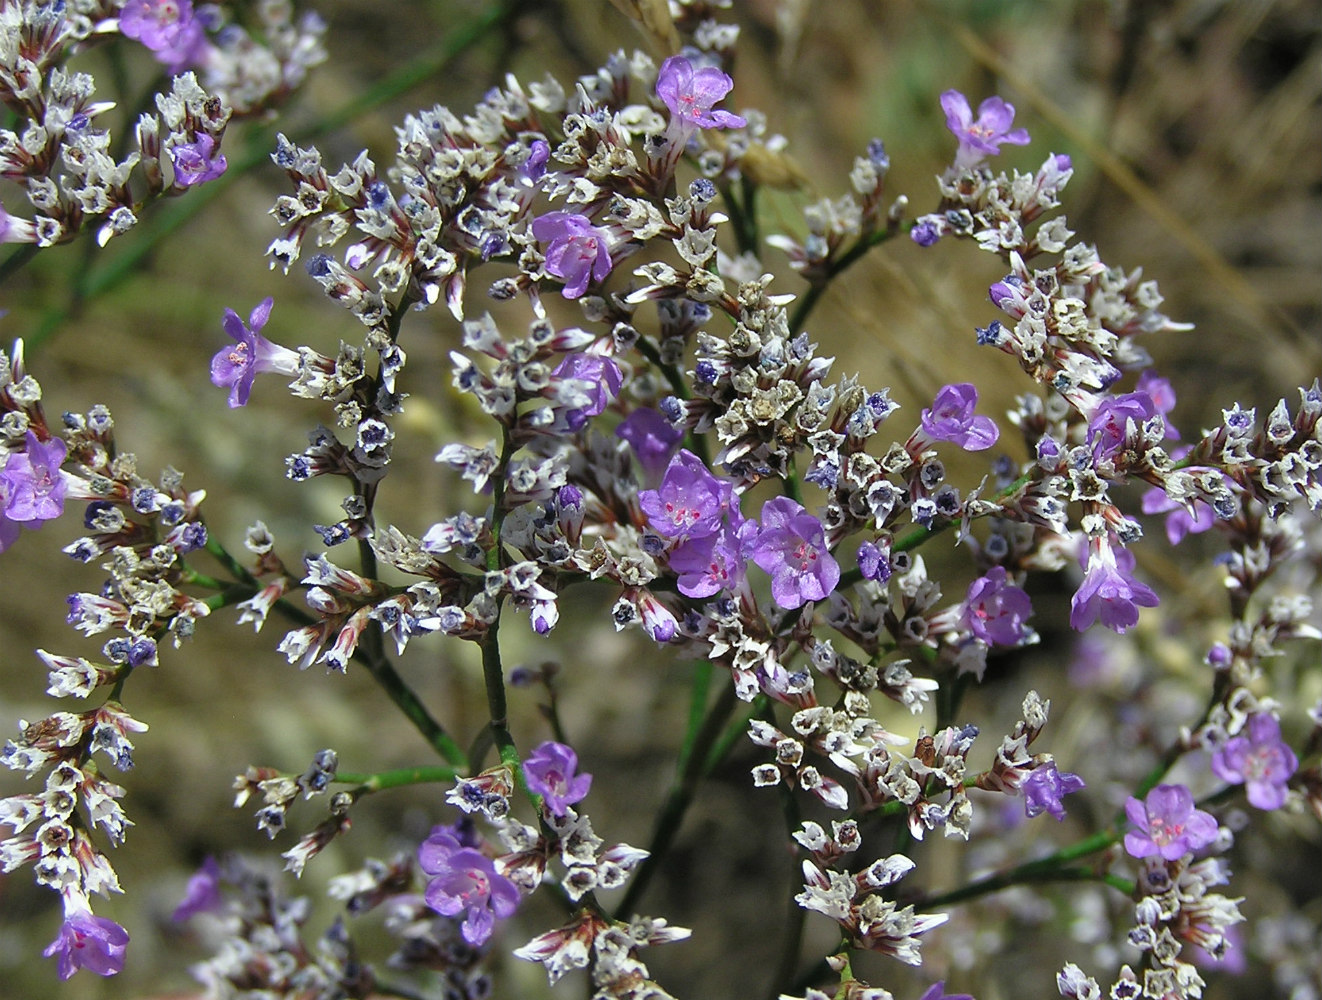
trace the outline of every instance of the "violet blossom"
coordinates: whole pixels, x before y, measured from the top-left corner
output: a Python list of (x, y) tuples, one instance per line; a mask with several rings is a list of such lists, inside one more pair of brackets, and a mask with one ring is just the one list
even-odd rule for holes
[(20, 524), (33, 529), (62, 515), (67, 491), (67, 483), (61, 468), (68, 448), (63, 439), (53, 438), (43, 444), (32, 430), (27, 430), (25, 450), (10, 453), (0, 471), (0, 552), (16, 540)]
[(232, 309), (226, 308), (222, 323), (224, 330), (236, 342), (235, 346), (222, 349), (213, 356), (211, 363), (211, 380), (215, 386), (230, 388), (229, 407), (234, 408), (245, 406), (248, 401), (255, 375), (260, 372), (275, 372), (292, 376), (299, 371), (299, 354), (295, 351), (273, 343), (260, 334), (269, 317), (274, 300), (268, 297), (252, 309), (247, 326)]
[(557, 817), (564, 816), (568, 806), (581, 801), (588, 794), (593, 778), (588, 773), (577, 774), (578, 760), (575, 751), (567, 745), (548, 740), (535, 748), (523, 765), (524, 774), (529, 790), (542, 797), (546, 808)]
[(599, 415), (619, 393), (623, 384), (623, 376), (619, 365), (609, 357), (581, 352), (567, 354), (551, 374), (556, 378), (584, 383), (588, 404), (571, 412), (578, 416), (571, 420), (571, 425), (581, 426), (587, 418)]
[(208, 856), (201, 867), (190, 878), (186, 887), (184, 897), (172, 913), (171, 919), (177, 923), (183, 923), (198, 913), (213, 912), (219, 909), (222, 903), (220, 891), (220, 871), (219, 864), (213, 856)]
[(807, 602), (824, 599), (839, 583), (841, 572), (827, 545), (823, 525), (801, 505), (787, 497), (776, 497), (766, 502), (762, 510), (761, 527), (748, 545), (748, 555), (761, 568), (772, 576), (772, 595), (778, 605), (788, 610), (799, 608)]
[(546, 272), (563, 281), (562, 295), (567, 299), (577, 299), (585, 293), (590, 280), (601, 282), (608, 276), (613, 266), (608, 247), (609, 241), (605, 233), (591, 224), (585, 215), (554, 211), (535, 218), (530, 227), (536, 240), (548, 244), (544, 254)]
[(1125, 803), (1126, 815), (1135, 828), (1124, 836), (1124, 847), (1130, 855), (1139, 859), (1155, 856), (1172, 861), (1212, 844), (1217, 836), (1218, 824), (1211, 814), (1195, 808), (1192, 794), (1187, 787), (1177, 784), (1161, 784), (1150, 790), (1143, 802), (1132, 796)]
[(463, 845), (448, 827), (438, 826), (418, 848), (419, 865), (431, 878), (423, 897), (430, 908), (447, 917), (465, 916), (461, 929), (462, 938), (473, 947), (480, 947), (491, 938), (495, 920), (511, 917), (519, 903), (519, 891), (515, 884), (497, 871), (493, 861), (477, 849)]
[(988, 97), (978, 107), (978, 118), (974, 120), (968, 100), (961, 92), (952, 89), (942, 93), (940, 103), (946, 115), (947, 126), (960, 142), (954, 162), (955, 167), (961, 169), (977, 165), (990, 155), (998, 154), (1003, 143), (1018, 145), (1029, 144), (1029, 133), (1023, 128), (1011, 129), (1015, 115), (1015, 107), (998, 96)]
[(734, 591), (744, 582), (746, 571), (743, 549), (745, 542), (741, 535), (748, 535), (757, 528), (752, 521), (745, 521), (736, 528), (724, 526), (714, 534), (690, 538), (679, 545), (669, 554), (669, 566), (677, 575), (677, 588), (681, 594), (694, 598), (705, 598), (724, 591)]
[(1244, 784), (1250, 805), (1263, 810), (1273, 810), (1281, 807), (1286, 800), (1289, 779), (1298, 767), (1298, 757), (1282, 739), (1278, 719), (1272, 714), (1261, 712), (1251, 716), (1243, 733), (1227, 741), (1211, 758), (1211, 770), (1222, 780), (1232, 784)]
[(88, 910), (80, 910), (67, 915), (55, 939), (42, 951), (45, 957), (57, 957), (57, 972), (61, 980), (68, 980), (78, 969), (83, 968), (102, 976), (116, 975), (122, 970), (129, 936), (123, 927), (110, 919), (96, 916)]
[(918, 1000), (975, 1000), (970, 994), (949, 994), (945, 993), (945, 986), (944, 979), (933, 984)]
[(864, 579), (879, 581), (884, 584), (890, 579), (892, 573), (889, 544), (884, 548), (872, 541), (865, 541), (859, 545), (856, 558), (859, 571)]
[(1104, 398), (1089, 419), (1088, 438), (1092, 448), (1094, 463), (1114, 457), (1126, 441), (1130, 422), (1139, 427), (1158, 412), (1151, 396), (1145, 392), (1135, 392)]
[(227, 168), (227, 161), (224, 155), (216, 152), (216, 140), (208, 133), (198, 133), (196, 141), (192, 143), (184, 143), (174, 146), (169, 150), (175, 174), (175, 184), (180, 187), (191, 187), (219, 178)]
[(968, 587), (962, 619), (973, 635), (989, 645), (1013, 646), (1020, 644), (1030, 632), (1025, 623), (1032, 613), (1030, 598), (1024, 590), (1008, 582), (1008, 575), (1004, 566), (993, 566), (984, 577), (976, 578)]
[(1194, 499), (1192, 515), (1184, 505), (1170, 499), (1162, 488), (1154, 487), (1144, 492), (1141, 501), (1141, 508), (1144, 514), (1166, 513), (1164, 528), (1171, 545), (1178, 545), (1187, 535), (1202, 533), (1212, 528), (1217, 520), (1214, 510), (1204, 500)]
[(1062, 800), (1064, 795), (1079, 791), (1085, 787), (1084, 781), (1077, 774), (1059, 772), (1054, 761), (1049, 761), (1032, 770), (1023, 780), (1020, 786), (1025, 796), (1025, 814), (1029, 819), (1045, 812), (1062, 822), (1066, 816)]
[(671, 461), (657, 489), (641, 491), (638, 495), (640, 507), (647, 514), (652, 528), (666, 537), (680, 539), (710, 535), (718, 531), (725, 514), (733, 502), (732, 484), (714, 476), (698, 456), (682, 449)]
[(206, 43), (202, 21), (195, 16), (191, 0), (128, 0), (120, 11), (119, 22), (120, 32), (125, 36), (138, 41), (153, 52), (158, 61), (166, 65), (171, 73), (178, 73), (199, 60)]
[(1133, 577), (1135, 562), (1133, 554), (1123, 547), (1115, 548), (1108, 535), (1091, 540), (1084, 580), (1072, 598), (1070, 620), (1071, 626), (1078, 631), (1084, 631), (1100, 617), (1103, 625), (1121, 634), (1137, 623), (1140, 607), (1156, 607), (1159, 602), (1157, 595), (1148, 587)]
[(631, 412), (617, 427), (615, 433), (629, 444), (633, 453), (647, 477), (654, 479), (660, 476), (670, 461), (684, 433), (656, 410), (648, 407), (639, 407)]
[[(1136, 391), (1147, 393), (1152, 400), (1156, 411), (1164, 417), (1173, 411), (1177, 401), (1175, 391), (1169, 380), (1148, 370), (1140, 375), (1136, 385)], [(1166, 421), (1166, 438), (1179, 441), (1180, 437), (1178, 430)]]
[(990, 418), (972, 413), (978, 398), (976, 387), (969, 383), (945, 385), (936, 395), (933, 406), (922, 411), (920, 419), (922, 430), (928, 439), (949, 441), (968, 451), (981, 451), (992, 447), (999, 438), (999, 429)]
[(745, 119), (730, 112), (714, 108), (715, 104), (724, 99), (733, 87), (733, 80), (718, 68), (706, 66), (695, 69), (687, 58), (678, 55), (667, 58), (658, 71), (656, 93), (671, 112), (669, 132), (673, 137), (685, 137), (697, 129), (744, 127), (747, 123)]

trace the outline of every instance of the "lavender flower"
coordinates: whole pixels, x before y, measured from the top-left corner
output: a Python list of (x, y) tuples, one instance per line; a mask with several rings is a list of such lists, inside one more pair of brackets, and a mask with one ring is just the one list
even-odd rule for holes
[(1214, 817), (1204, 811), (1195, 808), (1192, 794), (1186, 786), (1175, 784), (1162, 784), (1153, 788), (1142, 802), (1132, 796), (1127, 799), (1125, 806), (1126, 815), (1135, 828), (1124, 836), (1124, 847), (1131, 856), (1140, 859), (1155, 856), (1172, 861), (1209, 845), (1216, 839), (1218, 824)]
[(676, 427), (659, 412), (647, 407), (639, 407), (631, 412), (617, 427), (615, 432), (617, 436), (628, 442), (638, 462), (648, 477), (654, 479), (660, 476), (675, 452), (677, 446), (683, 437), (683, 431)]
[(677, 588), (681, 594), (695, 598), (705, 598), (721, 592), (736, 590), (745, 579), (746, 568), (743, 553), (744, 540), (739, 536), (750, 534), (748, 529), (757, 530), (752, 521), (745, 521), (737, 528), (723, 527), (717, 533), (688, 539), (675, 548), (669, 555), (669, 566), (677, 575)]
[(578, 761), (575, 751), (567, 745), (547, 740), (535, 748), (523, 765), (525, 778), (530, 791), (543, 797), (545, 806), (557, 817), (563, 817), (568, 806), (585, 798), (591, 786), (592, 776), (586, 773), (577, 774)]
[(577, 410), (581, 420), (600, 414), (619, 393), (623, 384), (621, 368), (612, 359), (603, 356), (585, 353), (567, 354), (552, 374), (557, 378), (587, 383), (588, 405)]
[(613, 266), (608, 247), (609, 240), (605, 233), (596, 227), (583, 215), (554, 211), (534, 219), (531, 226), (534, 237), (541, 242), (548, 244), (545, 254), (545, 268), (548, 273), (561, 279), (564, 284), (562, 293), (565, 299), (577, 299), (586, 292), (590, 280), (601, 282), (608, 276)]
[(1072, 598), (1070, 620), (1071, 626), (1078, 631), (1084, 631), (1100, 617), (1102, 624), (1121, 634), (1138, 622), (1138, 607), (1156, 607), (1160, 600), (1149, 587), (1133, 578), (1135, 562), (1133, 554), (1123, 547), (1115, 550), (1108, 535), (1091, 541), (1084, 580)]
[(1210, 505), (1201, 500), (1194, 499), (1192, 515), (1184, 505), (1170, 499), (1161, 487), (1154, 487), (1144, 492), (1141, 501), (1141, 510), (1147, 514), (1165, 513), (1164, 529), (1171, 545), (1178, 545), (1186, 535), (1202, 533), (1213, 527), (1216, 522), (1216, 515)]
[(497, 871), (492, 860), (475, 848), (463, 846), (447, 827), (436, 827), (418, 849), (419, 865), (426, 874), (433, 876), (426, 889), (424, 898), (428, 906), (444, 916), (455, 917), (466, 914), (461, 930), (463, 939), (475, 948), (485, 944), (493, 932), (495, 918), (503, 919), (513, 914), (519, 903), (519, 892), (514, 883)]
[(656, 92), (671, 112), (669, 131), (672, 137), (683, 137), (698, 129), (743, 127), (747, 124), (744, 118), (723, 110), (714, 109), (714, 105), (725, 98), (733, 87), (733, 80), (718, 68), (709, 66), (694, 69), (690, 61), (682, 56), (672, 56), (665, 60), (658, 73)]
[(246, 326), (232, 309), (226, 309), (222, 323), (224, 330), (236, 342), (236, 346), (222, 349), (211, 360), (211, 380), (215, 386), (230, 388), (229, 405), (233, 409), (247, 404), (255, 375), (260, 372), (276, 372), (291, 376), (298, 373), (299, 357), (297, 352), (271, 342), (259, 334), (269, 318), (274, 299), (268, 297), (254, 308)]
[(66, 443), (57, 437), (43, 444), (30, 429), (26, 435), (26, 448), (22, 451), (10, 454), (0, 470), (0, 552), (17, 538), (19, 524), (35, 529), (45, 522), (62, 515), (68, 485), (61, 469), (67, 450)]
[(221, 906), (222, 900), (219, 887), (220, 879), (220, 869), (215, 857), (208, 856), (200, 869), (191, 876), (187, 884), (184, 897), (172, 913), (172, 920), (177, 923), (183, 923), (197, 913), (214, 912)]
[(1015, 646), (1029, 633), (1024, 621), (1032, 614), (1031, 600), (1024, 590), (1008, 582), (1008, 574), (1003, 566), (995, 566), (985, 575), (973, 581), (968, 588), (962, 619), (973, 635), (989, 645)]
[(731, 505), (733, 493), (731, 484), (714, 476), (697, 455), (682, 449), (670, 463), (658, 489), (641, 491), (638, 496), (640, 506), (647, 515), (654, 530), (669, 538), (705, 537), (719, 530), (723, 517)]
[(918, 1000), (974, 1000), (973, 996), (966, 994), (945, 994), (944, 980), (935, 982)]
[(213, 180), (221, 176), (227, 168), (227, 160), (223, 154), (215, 153), (216, 143), (214, 138), (206, 133), (199, 133), (195, 142), (176, 145), (170, 151), (175, 173), (175, 184), (181, 187), (190, 187)]
[(978, 398), (976, 387), (969, 383), (946, 385), (937, 393), (932, 407), (923, 410), (920, 417), (922, 430), (929, 439), (949, 441), (968, 451), (981, 451), (992, 447), (999, 438), (999, 429), (990, 418), (972, 413)]
[(757, 565), (772, 576), (772, 594), (777, 604), (786, 609), (797, 609), (807, 602), (823, 599), (835, 589), (841, 574), (839, 566), (829, 551), (821, 522), (798, 503), (788, 497), (777, 497), (765, 503), (762, 510), (761, 527), (748, 546), (748, 554)]
[(988, 156), (998, 154), (1002, 143), (1021, 145), (1029, 144), (1030, 138), (1026, 130), (1021, 128), (1011, 130), (1015, 113), (1014, 106), (995, 96), (986, 99), (979, 105), (978, 118), (974, 121), (968, 99), (960, 92), (952, 89), (943, 93), (940, 98), (941, 107), (945, 111), (947, 126), (960, 142), (954, 163), (955, 167), (961, 169), (977, 165)]
[(1127, 429), (1130, 422), (1140, 426), (1158, 412), (1152, 398), (1147, 392), (1136, 392), (1103, 399), (1089, 419), (1088, 439), (1092, 447), (1094, 463), (1113, 457), (1119, 451), (1127, 436)]
[[(1149, 370), (1140, 374), (1135, 391), (1147, 393), (1152, 400), (1156, 411), (1164, 417), (1173, 411), (1177, 401), (1175, 391), (1169, 380)], [(1177, 429), (1166, 422), (1166, 438), (1179, 441), (1180, 435)]]
[(90, 911), (83, 910), (67, 914), (56, 938), (43, 951), (44, 957), (57, 957), (57, 973), (62, 980), (67, 980), (81, 967), (99, 975), (108, 976), (118, 974), (123, 968), (126, 947), (130, 938), (123, 927), (110, 919), (93, 915)]
[(1282, 739), (1277, 717), (1261, 711), (1250, 718), (1244, 734), (1232, 738), (1212, 756), (1211, 765), (1213, 772), (1224, 781), (1234, 784), (1245, 784), (1249, 803), (1261, 810), (1272, 810), (1282, 807), (1286, 798), (1288, 781), (1298, 767), (1298, 758)]
[(892, 572), (889, 547), (884, 548), (871, 541), (865, 541), (859, 545), (856, 558), (860, 574), (866, 579), (878, 581), (884, 583), (888, 581)]
[(1025, 796), (1025, 814), (1030, 819), (1046, 811), (1060, 822), (1066, 817), (1062, 800), (1064, 795), (1079, 791), (1085, 787), (1084, 781), (1076, 774), (1059, 772), (1054, 761), (1050, 761), (1033, 769), (1023, 780), (1021, 786)]
[(178, 73), (199, 61), (206, 43), (201, 21), (195, 17), (191, 0), (127, 0), (120, 13), (119, 24), (121, 34), (140, 42), (154, 53), (158, 61), (166, 65), (171, 73)]

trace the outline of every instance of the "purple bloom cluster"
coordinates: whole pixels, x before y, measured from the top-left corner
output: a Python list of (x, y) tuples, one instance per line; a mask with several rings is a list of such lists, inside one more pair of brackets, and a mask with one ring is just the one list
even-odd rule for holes
[(1259, 809), (1272, 810), (1280, 808), (1286, 800), (1288, 781), (1298, 767), (1298, 758), (1281, 737), (1279, 722), (1273, 714), (1261, 712), (1251, 716), (1243, 733), (1230, 739), (1211, 758), (1211, 768), (1220, 779), (1232, 784), (1244, 784), (1249, 803)]
[(207, 45), (201, 19), (195, 13), (191, 0), (127, 0), (120, 13), (119, 26), (122, 34), (140, 42), (153, 52), (158, 61), (166, 65), (171, 73), (178, 73), (199, 61)]
[(1168, 861), (1173, 861), (1212, 844), (1217, 835), (1218, 823), (1211, 814), (1195, 808), (1193, 797), (1187, 786), (1176, 784), (1162, 784), (1153, 788), (1142, 801), (1132, 796), (1125, 802), (1125, 812), (1134, 829), (1124, 836), (1124, 847), (1131, 856), (1139, 859), (1156, 856)]

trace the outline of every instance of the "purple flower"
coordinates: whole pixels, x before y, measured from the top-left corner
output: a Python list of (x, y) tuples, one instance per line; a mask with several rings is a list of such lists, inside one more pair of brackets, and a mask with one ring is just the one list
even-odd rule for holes
[(466, 914), (461, 930), (463, 940), (479, 948), (490, 938), (497, 918), (503, 919), (513, 914), (519, 903), (519, 892), (514, 883), (496, 871), (493, 861), (475, 848), (463, 846), (448, 827), (435, 827), (431, 835), (420, 845), (418, 853), (420, 866), (425, 873), (433, 877), (426, 888), (424, 897), (427, 905), (444, 916), (453, 917)]
[(575, 751), (567, 745), (547, 740), (535, 748), (523, 765), (524, 773), (529, 790), (542, 797), (547, 808), (556, 816), (563, 816), (568, 806), (582, 800), (588, 794), (593, 778), (588, 773), (577, 774), (578, 760)]
[(222, 323), (224, 330), (236, 342), (236, 346), (222, 349), (211, 360), (211, 380), (215, 386), (230, 388), (229, 407), (236, 408), (247, 404), (255, 375), (259, 372), (276, 372), (287, 375), (296, 375), (299, 367), (299, 356), (297, 352), (271, 342), (259, 334), (269, 317), (273, 301), (269, 296), (254, 308), (246, 326), (232, 309), (226, 309)]
[(935, 982), (918, 1000), (974, 1000), (973, 996), (966, 994), (946, 994), (944, 988), (944, 980)]
[(989, 97), (980, 104), (975, 122), (967, 98), (960, 92), (952, 89), (943, 93), (939, 99), (946, 116), (947, 126), (960, 142), (954, 163), (957, 168), (974, 166), (990, 155), (998, 154), (1001, 143), (1024, 145), (1031, 140), (1024, 128), (1011, 130), (1015, 113), (1014, 107), (997, 96)]
[(608, 247), (608, 239), (605, 233), (592, 225), (584, 215), (553, 211), (534, 219), (531, 226), (534, 238), (548, 245), (545, 251), (545, 268), (546, 272), (563, 280), (562, 294), (567, 299), (577, 299), (585, 293), (590, 279), (599, 282), (608, 276), (613, 266)]
[(173, 912), (172, 921), (182, 923), (198, 913), (213, 912), (219, 909), (222, 903), (219, 885), (220, 881), (220, 869), (215, 857), (208, 856), (199, 870), (190, 878), (186, 888), (184, 897)]
[(1163, 784), (1153, 788), (1142, 802), (1132, 796), (1127, 799), (1125, 806), (1126, 815), (1135, 828), (1124, 836), (1124, 847), (1131, 856), (1139, 859), (1155, 856), (1171, 861), (1210, 845), (1217, 837), (1218, 823), (1211, 814), (1195, 808), (1192, 794), (1186, 786), (1175, 784)]
[(719, 530), (723, 517), (732, 504), (733, 493), (731, 484), (714, 476), (697, 456), (686, 450), (681, 450), (671, 461), (658, 489), (641, 491), (638, 496), (640, 506), (647, 515), (652, 528), (666, 537), (679, 539), (711, 535)]
[(67, 915), (55, 940), (50, 943), (43, 952), (44, 957), (57, 956), (57, 973), (62, 980), (67, 980), (81, 967), (102, 976), (116, 975), (123, 969), (125, 950), (130, 938), (125, 929), (110, 919), (96, 916), (87, 910)]
[(6, 549), (17, 537), (19, 524), (35, 529), (42, 523), (62, 515), (67, 489), (65, 478), (60, 468), (68, 448), (62, 439), (54, 438), (43, 444), (32, 430), (26, 433), (26, 446), (23, 451), (11, 453), (0, 470), (0, 551)]
[[(1136, 392), (1145, 392), (1150, 396), (1157, 412), (1165, 416), (1174, 410), (1176, 403), (1176, 395), (1172, 386), (1168, 379), (1155, 375), (1151, 370), (1142, 372), (1136, 386)], [(1166, 438), (1174, 440), (1180, 440), (1179, 431), (1167, 422), (1166, 427)]]
[(195, 17), (191, 0), (128, 0), (120, 12), (119, 25), (122, 35), (139, 41), (153, 52), (158, 60), (168, 66), (171, 73), (177, 73), (197, 62), (205, 45), (205, 38), (201, 21)]
[(725, 98), (734, 85), (732, 79), (716, 67), (702, 67), (695, 70), (689, 60), (682, 56), (672, 56), (663, 63), (658, 74), (656, 93), (671, 112), (670, 131), (673, 135), (684, 136), (697, 129), (744, 127), (747, 123), (744, 118), (723, 110), (713, 109), (715, 104)]
[[(709, 597), (722, 591), (734, 591), (745, 579), (746, 570), (740, 529), (723, 527), (717, 533), (700, 537), (689, 538), (674, 549), (669, 556), (669, 566), (677, 575), (677, 590), (686, 596), (696, 598)], [(746, 525), (753, 531), (757, 527), (750, 521), (746, 521), (740, 527)]]
[(1138, 622), (1138, 607), (1156, 607), (1159, 602), (1157, 595), (1147, 586), (1133, 578), (1134, 556), (1126, 548), (1115, 549), (1107, 535), (1091, 541), (1084, 580), (1072, 598), (1070, 621), (1072, 628), (1083, 632), (1100, 617), (1103, 624), (1121, 634)]
[(572, 353), (565, 356), (552, 373), (557, 378), (578, 381), (587, 385), (588, 404), (577, 411), (584, 418), (599, 415), (619, 393), (622, 387), (622, 373), (620, 368), (612, 359), (599, 355), (584, 353)]
[(1088, 439), (1092, 446), (1094, 463), (1113, 457), (1125, 442), (1129, 423), (1140, 426), (1158, 412), (1152, 398), (1147, 392), (1135, 392), (1103, 399), (1089, 419)]
[(1035, 768), (1022, 780), (1021, 787), (1025, 796), (1025, 814), (1030, 819), (1046, 811), (1060, 822), (1065, 819), (1065, 810), (1062, 802), (1063, 796), (1080, 790), (1085, 787), (1084, 781), (1076, 774), (1059, 772), (1054, 761), (1050, 761)]
[(942, 234), (939, 226), (932, 218), (924, 217), (916, 222), (910, 230), (910, 237), (914, 243), (922, 247), (929, 247), (938, 242)]
[(974, 580), (968, 588), (963, 615), (963, 620), (973, 635), (989, 645), (1013, 646), (1019, 644), (1027, 634), (1025, 620), (1032, 615), (1031, 600), (1024, 590), (1008, 582), (1008, 574), (1003, 566), (995, 566), (984, 576)]
[(1170, 544), (1178, 545), (1186, 535), (1205, 532), (1214, 526), (1216, 519), (1215, 511), (1205, 502), (1197, 499), (1193, 500), (1194, 513), (1190, 514), (1184, 505), (1171, 500), (1160, 486), (1145, 491), (1141, 499), (1141, 509), (1145, 514), (1167, 513), (1164, 525)]
[(628, 442), (645, 474), (654, 481), (659, 477), (672, 458), (677, 446), (683, 437), (683, 432), (656, 410), (644, 406), (634, 410), (616, 429), (616, 435)]
[(221, 176), (227, 168), (227, 161), (225, 155), (217, 153), (213, 156), (216, 146), (215, 139), (207, 133), (199, 133), (196, 142), (180, 144), (171, 148), (170, 153), (175, 173), (175, 184), (181, 187), (189, 187), (213, 180)]
[(921, 428), (929, 439), (949, 441), (968, 451), (981, 451), (992, 447), (999, 438), (999, 430), (990, 418), (972, 413), (978, 398), (976, 387), (969, 383), (945, 385), (936, 395), (933, 406), (921, 412)]
[(866, 579), (878, 581), (884, 584), (889, 580), (892, 573), (889, 545), (884, 548), (871, 541), (864, 541), (858, 548), (856, 559), (860, 574)]
[(822, 523), (798, 503), (788, 497), (777, 497), (766, 502), (762, 510), (761, 527), (748, 546), (750, 556), (757, 565), (772, 576), (772, 596), (780, 607), (790, 610), (798, 608), (809, 601), (821, 600), (834, 590), (840, 579), (840, 568), (828, 549)]
[(1263, 712), (1251, 716), (1246, 729), (1247, 735), (1242, 734), (1231, 739), (1212, 756), (1211, 765), (1213, 772), (1228, 783), (1245, 785), (1248, 801), (1258, 809), (1273, 810), (1283, 805), (1286, 798), (1288, 781), (1298, 767), (1298, 759), (1289, 746), (1282, 740), (1278, 720), (1271, 714)]

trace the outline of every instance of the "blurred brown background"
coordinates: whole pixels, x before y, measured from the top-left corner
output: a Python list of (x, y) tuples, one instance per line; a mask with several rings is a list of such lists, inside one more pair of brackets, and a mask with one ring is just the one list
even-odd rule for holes
[[(1029, 171), (1050, 151), (1071, 153), (1077, 170), (1064, 204), (1071, 225), (1112, 263), (1159, 280), (1169, 314), (1198, 328), (1149, 343), (1181, 398), (1174, 419), (1192, 434), (1233, 401), (1267, 407), (1322, 371), (1322, 5), (1304, 0), (1141, 2), (868, 2), (864, 0), (735, 0), (732, 16), (744, 27), (730, 108), (761, 107), (810, 180), (809, 189), (766, 196), (762, 230), (801, 232), (798, 205), (847, 191), (849, 165), (871, 137), (882, 137), (893, 160), (888, 191), (908, 194), (915, 215), (934, 202), (933, 180), (954, 150), (936, 99), (947, 88), (1010, 100), (1035, 141), (1001, 159)], [(152, 728), (137, 740), (137, 768), (122, 778), (135, 827), (112, 858), (128, 894), (98, 908), (127, 926), (134, 939), (124, 975), (104, 981), (85, 973), (62, 985), (39, 952), (59, 923), (57, 901), (22, 869), (0, 880), (0, 997), (86, 1000), (188, 994), (187, 965), (205, 952), (165, 924), (189, 872), (206, 853), (236, 848), (273, 857), (323, 816), (319, 804), (291, 811), (291, 833), (270, 845), (254, 829), (250, 810), (231, 810), (229, 782), (251, 762), (298, 772), (321, 746), (336, 747), (344, 770), (367, 771), (428, 761), (426, 748), (362, 674), (301, 673), (274, 653), (280, 622), (255, 636), (226, 610), (200, 628), (197, 640), (130, 684), (125, 705)], [(338, 488), (285, 482), (282, 461), (325, 414), (261, 379), (246, 410), (230, 411), (207, 377), (225, 306), (245, 315), (266, 294), (277, 298), (268, 334), (328, 351), (358, 331), (297, 267), (287, 278), (267, 269), (262, 252), (277, 230), (265, 213), (284, 180), (269, 162), (230, 187), (115, 289), (75, 307), (28, 356), (51, 412), (110, 404), (122, 448), (136, 452), (146, 475), (172, 464), (207, 492), (210, 529), (238, 552), (244, 526), (262, 517), (288, 560), (321, 546), (307, 525), (337, 519)], [(899, 438), (943, 382), (976, 380), (998, 416), (1027, 385), (1005, 356), (975, 349), (972, 330), (996, 317), (985, 288), (1002, 275), (994, 257), (957, 244), (928, 251), (897, 240), (849, 271), (823, 299), (808, 327), (841, 372), (857, 370), (901, 401)], [(755, 756), (741, 750), (698, 802), (675, 855), (676, 876), (644, 900), (644, 909), (695, 929), (695, 941), (644, 956), (664, 985), (683, 998), (762, 996), (792, 869), (774, 794), (753, 794), (745, 775)], [(560, 660), (565, 726), (598, 780), (588, 805), (600, 836), (642, 845), (670, 777), (685, 708), (687, 664), (640, 663), (637, 637), (609, 632), (596, 606), (568, 611), (557, 646), (529, 643), (512, 623), (507, 663)], [(330, 167), (368, 147), (383, 166), (393, 157), (392, 125), (404, 112), (441, 102), (462, 113), (508, 70), (525, 82), (549, 72), (567, 83), (617, 49), (647, 46), (645, 37), (605, 0), (522, 2), (436, 76), (319, 143)], [(0, 734), (53, 711), (33, 648), (93, 656), (99, 647), (63, 625), (65, 594), (98, 587), (99, 573), (58, 556), (79, 529), (75, 512), (0, 556)], [(474, 0), (319, 0), (332, 54), (279, 125), (290, 137), (494, 7)], [(408, 406), (383, 513), (414, 534), (471, 499), (429, 460), (447, 435), (488, 436), (450, 397), (446, 356), (457, 332), (436, 309), (406, 322)], [(439, 786), (383, 795), (356, 808), (353, 832), (312, 863), (299, 888), (319, 900), (325, 879), (363, 858), (407, 847), (445, 814)], [(1055, 952), (1032, 975), (984, 966), (969, 925), (956, 916), (948, 937), (932, 937), (931, 968), (913, 980), (892, 961), (863, 969), (900, 996), (915, 995), (940, 972), (981, 999), (1054, 996)], [(98, 254), (79, 244), (47, 252), (0, 290), (5, 336), (27, 336), (70, 303), (72, 275), (132, 249), (133, 233)], [(480, 727), (480, 679), (470, 650), (419, 642), (400, 668), (462, 744)], [(546, 995), (541, 971), (511, 960), (498, 997)], [(517, 734), (528, 746), (547, 736), (531, 693), (514, 694)], [(1254, 987), (1217, 984), (1210, 996), (1264, 996), (1260, 967)], [(998, 948), (1009, 968), (1027, 945), (1003, 929)], [(802, 287), (771, 249), (763, 261), (790, 291)], [(550, 924), (532, 917), (504, 938), (511, 948)], [(809, 916), (809, 945), (831, 946), (826, 921)], [(1064, 706), (1069, 689), (1060, 670), (1042, 690)], [(1212, 577), (1183, 599), (1216, 602)], [(1006, 694), (1004, 725), (1011, 724), (1023, 684)], [(3, 774), (0, 794), (24, 789), (19, 776)], [(938, 844), (929, 885), (944, 885)], [(981, 758), (1000, 737), (990, 723)]]

